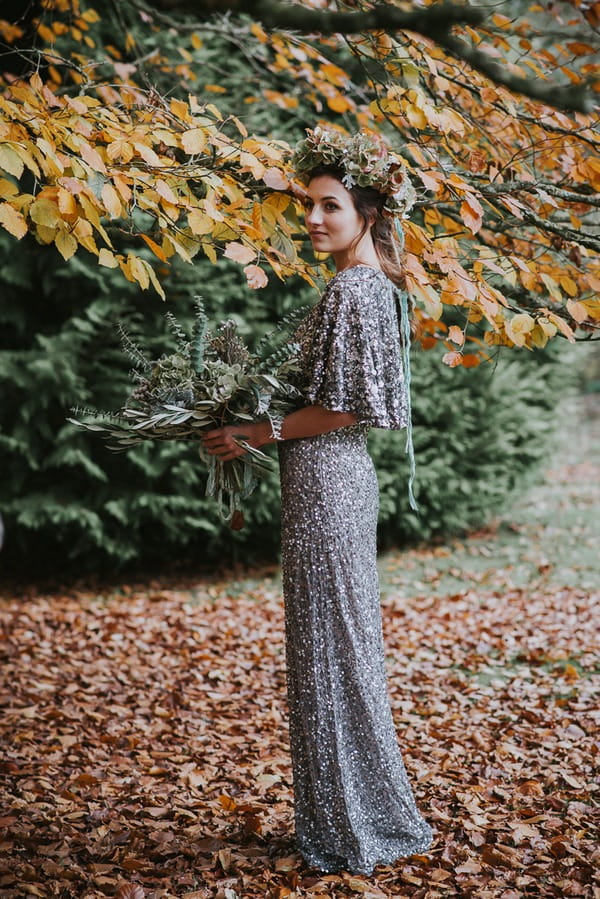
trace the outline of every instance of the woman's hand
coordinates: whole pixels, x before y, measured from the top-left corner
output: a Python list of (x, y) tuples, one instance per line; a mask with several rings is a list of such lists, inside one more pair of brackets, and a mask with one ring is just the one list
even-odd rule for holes
[(268, 425), (264, 423), (246, 423), (248, 424), (231, 425), (205, 432), (201, 437), (204, 448), (209, 454), (217, 456), (221, 462), (229, 461), (246, 453), (245, 449), (237, 443), (235, 438), (244, 441), (256, 449), (268, 441), (268, 435), (263, 433)]

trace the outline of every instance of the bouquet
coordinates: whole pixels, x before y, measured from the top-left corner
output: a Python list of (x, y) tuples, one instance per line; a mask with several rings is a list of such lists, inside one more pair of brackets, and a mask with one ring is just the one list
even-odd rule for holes
[[(210, 331), (202, 303), (198, 297), (194, 325), (191, 335), (187, 335), (170, 312), (166, 317), (177, 343), (175, 352), (163, 354), (157, 360), (148, 360), (123, 327), (119, 327), (122, 346), (134, 365), (131, 374), (136, 385), (122, 408), (113, 414), (75, 407), (72, 411), (78, 417), (67, 419), (74, 425), (110, 438), (109, 449), (122, 452), (143, 441), (183, 440), (196, 442), (202, 459), (208, 467), (206, 494), (216, 500), (221, 517), (236, 527), (241, 527), (240, 500), (249, 496), (257, 483), (257, 479), (274, 466), (270, 457), (248, 444), (244, 438), (244, 423), (268, 419), (275, 428), (293, 407), (300, 391), (293, 384), (294, 375), (298, 370), (297, 345), (285, 338), (284, 329), (293, 327), (303, 310), (284, 318), (280, 326), (260, 340), (253, 353), (237, 332), (235, 321), (222, 321), (214, 331)], [(224, 462), (206, 452), (199, 438), (201, 432), (226, 425), (240, 425), (240, 434), (235, 439), (246, 451), (244, 455)]]

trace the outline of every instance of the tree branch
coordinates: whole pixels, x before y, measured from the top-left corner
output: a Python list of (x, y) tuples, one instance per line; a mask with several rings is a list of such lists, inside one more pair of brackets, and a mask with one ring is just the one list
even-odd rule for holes
[(448, 33), (434, 37), (435, 41), (454, 56), (463, 60), (495, 83), (506, 87), (513, 92), (519, 93), (558, 109), (581, 112), (587, 114), (593, 111), (594, 101), (589, 92), (589, 87), (587, 83), (563, 86), (552, 83), (544, 83), (511, 73), (505, 64), (497, 63), (487, 54), (471, 46), (454, 35)]
[(534, 226), (539, 230), (543, 232), (550, 232), (560, 237), (564, 240), (575, 243), (600, 253), (600, 239), (591, 234), (578, 230), (557, 225), (541, 217), (530, 211), (523, 210), (523, 221)]
[(312, 9), (279, 0), (146, 0), (148, 7), (165, 12), (178, 11), (193, 14), (200, 20), (217, 13), (244, 13), (261, 22), (268, 29), (293, 30), (304, 33), (337, 34), (358, 34), (370, 31), (412, 31), (431, 39), (455, 57), (465, 62), (495, 83), (552, 107), (568, 111), (591, 112), (595, 103), (586, 83), (575, 85), (559, 85), (537, 81), (512, 73), (507, 66), (497, 63), (487, 54), (470, 45), (449, 32), (454, 24), (479, 25), (485, 20), (486, 11), (446, 0), (428, 7), (406, 11), (387, 3), (379, 3), (371, 10), (348, 12)]
[[(533, 182), (525, 181), (508, 181), (500, 184), (488, 183), (480, 187), (481, 193), (487, 196), (500, 195), (504, 193), (510, 194), (520, 191), (537, 194), (541, 190), (550, 195), (572, 203), (600, 208), (600, 194), (591, 191), (591, 189), (584, 186), (578, 191), (574, 188), (570, 190), (563, 189), (550, 182), (540, 181)], [(474, 180), (483, 180), (476, 177)]]
[(281, 2), (277, 0), (146, 0), (148, 6), (164, 11), (179, 11), (193, 14), (200, 18), (219, 13), (244, 13), (260, 21), (268, 28), (291, 30), (307, 33), (317, 32), (323, 34), (358, 34), (365, 31), (384, 30), (394, 31), (409, 30), (431, 35), (440, 32), (446, 32), (452, 24), (461, 23), (476, 25), (484, 21), (485, 13), (481, 10), (447, 1), (425, 8), (419, 8), (408, 12), (386, 3), (379, 3), (374, 9), (357, 12), (341, 12), (311, 9), (297, 4)]

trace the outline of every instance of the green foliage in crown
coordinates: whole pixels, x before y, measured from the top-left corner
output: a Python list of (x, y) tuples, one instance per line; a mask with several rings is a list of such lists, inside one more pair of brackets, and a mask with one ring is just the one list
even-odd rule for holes
[(311, 174), (318, 166), (332, 166), (344, 171), (342, 180), (347, 190), (355, 186), (372, 188), (387, 196), (384, 210), (391, 215), (406, 217), (414, 205), (416, 195), (403, 161), (391, 152), (381, 140), (361, 132), (348, 136), (337, 130), (325, 130), (318, 127), (313, 130), (307, 130), (307, 137), (297, 145), (291, 161), (298, 177), (306, 183), (310, 180)]

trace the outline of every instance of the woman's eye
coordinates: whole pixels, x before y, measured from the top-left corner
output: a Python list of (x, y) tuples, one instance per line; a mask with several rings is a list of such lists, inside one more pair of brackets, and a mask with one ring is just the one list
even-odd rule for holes
[(332, 203), (328, 203), (327, 205), (326, 203), (326, 210), (330, 212), (334, 211), (338, 208), (336, 204)]

